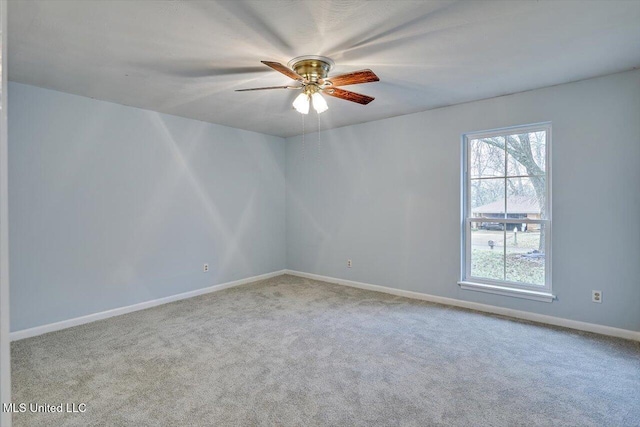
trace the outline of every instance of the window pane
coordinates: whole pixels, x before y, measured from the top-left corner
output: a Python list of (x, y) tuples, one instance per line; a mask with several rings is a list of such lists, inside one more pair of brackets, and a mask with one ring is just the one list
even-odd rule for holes
[(546, 131), (510, 135), (506, 136), (507, 142), (507, 176), (536, 175), (544, 175), (546, 164)]
[(544, 240), (541, 236), (541, 224), (528, 224), (528, 232), (518, 232), (514, 230), (507, 231), (506, 236), (506, 279), (507, 281), (539, 285), (543, 286), (545, 282), (545, 259)]
[(538, 176), (539, 177), (519, 178), (507, 178), (507, 218), (517, 218), (540, 219), (545, 211), (546, 196), (545, 195), (546, 190), (544, 177)]
[(471, 178), (482, 177), (501, 177), (505, 176), (505, 164), (504, 137), (495, 137), (489, 138), (471, 140), (469, 146), (470, 151), (469, 156), (469, 174)]
[(474, 179), (470, 181), (471, 191), (471, 216), (474, 217), (500, 218), (504, 218), (505, 210), (505, 201), (504, 197), (505, 191), (505, 178), (493, 178), (491, 179)]
[(471, 276), (476, 277), (498, 280), (504, 280), (504, 232), (505, 224), (497, 222), (487, 222), (475, 223), (471, 222)]

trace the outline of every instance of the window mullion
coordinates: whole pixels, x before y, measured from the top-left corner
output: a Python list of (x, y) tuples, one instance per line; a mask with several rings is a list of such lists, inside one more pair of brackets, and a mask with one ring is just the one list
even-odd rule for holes
[(464, 219), (469, 222), (497, 222), (511, 224), (525, 223), (540, 224), (548, 224), (550, 220), (546, 219), (539, 219), (517, 218), (504, 218), (496, 217), (498, 218), (484, 217), (468, 217)]
[(506, 280), (506, 250), (507, 240), (506, 233), (507, 229), (506, 222), (504, 227), (503, 234), (503, 280), (507, 281)]
[[(508, 219), (507, 203), (508, 181), (507, 177), (508, 173), (508, 151), (507, 138), (505, 134), (504, 139), (504, 169), (504, 219)], [(506, 253), (507, 239), (506, 237), (507, 223), (504, 223), (503, 238), (503, 280), (507, 281), (506, 280)]]

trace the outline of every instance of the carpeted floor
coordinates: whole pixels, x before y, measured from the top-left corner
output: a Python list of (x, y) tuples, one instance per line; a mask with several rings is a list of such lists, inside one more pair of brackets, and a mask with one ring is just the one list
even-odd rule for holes
[(14, 414), (14, 426), (308, 426), (312, 425), (347, 426), (640, 426), (640, 343), (544, 326), (290, 276), (279, 277), (12, 343), (14, 402), (63, 403), (87, 403), (84, 414)]

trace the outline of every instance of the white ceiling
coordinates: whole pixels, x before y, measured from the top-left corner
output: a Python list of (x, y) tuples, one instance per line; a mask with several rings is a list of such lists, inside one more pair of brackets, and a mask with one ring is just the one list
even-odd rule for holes
[[(284, 90), (236, 93), (237, 88), (290, 84), (288, 78), (260, 64), (260, 60), (287, 62), (294, 56), (316, 54), (332, 57), (337, 64), (332, 74), (370, 68), (379, 75), (381, 82), (345, 87), (377, 98), (368, 107), (328, 97), (329, 110), (321, 115), (322, 128), (338, 127), (617, 72), (640, 66), (640, 1), (284, 1), (54, 1), (9, 1), (9, 80), (162, 112), (279, 136), (289, 136), (302, 133), (302, 116), (290, 108), (296, 92)], [(314, 111), (307, 118), (307, 132), (318, 127)]]

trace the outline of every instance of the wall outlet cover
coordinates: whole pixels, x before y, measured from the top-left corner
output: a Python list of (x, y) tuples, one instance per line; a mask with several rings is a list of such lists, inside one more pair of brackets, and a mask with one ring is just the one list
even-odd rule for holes
[(598, 290), (593, 290), (592, 293), (592, 302), (597, 303), (602, 303), (602, 291)]

